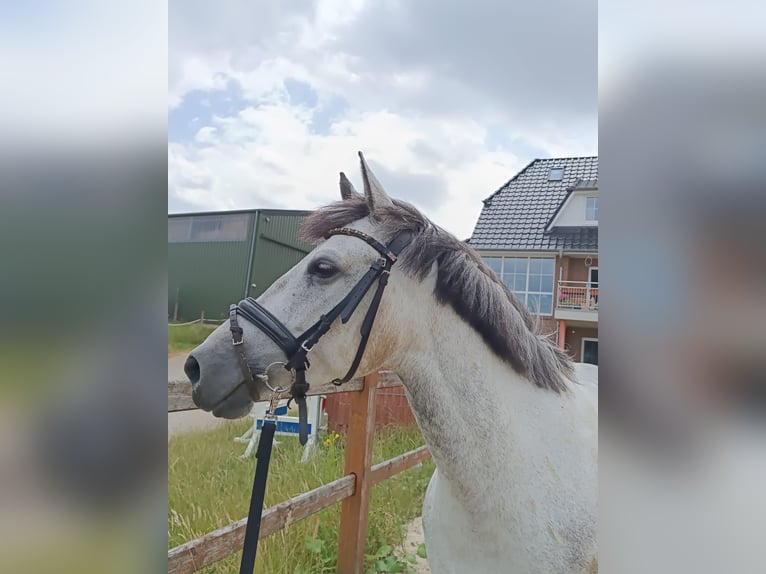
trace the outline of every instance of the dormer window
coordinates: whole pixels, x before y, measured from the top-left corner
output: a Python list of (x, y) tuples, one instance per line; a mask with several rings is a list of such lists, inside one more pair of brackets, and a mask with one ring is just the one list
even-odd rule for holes
[(586, 221), (598, 221), (598, 197), (588, 197), (586, 200)]
[(548, 181), (561, 181), (563, 178), (564, 168), (550, 168), (549, 174)]

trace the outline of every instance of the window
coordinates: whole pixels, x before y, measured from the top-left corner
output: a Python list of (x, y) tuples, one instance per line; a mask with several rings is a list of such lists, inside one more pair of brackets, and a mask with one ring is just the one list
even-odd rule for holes
[(587, 338), (583, 337), (582, 342), (580, 362), (598, 365), (598, 339), (592, 338)]
[(184, 242), (188, 241), (189, 227), (191, 218), (181, 218), (176, 217), (168, 219), (168, 242), (173, 243)]
[(484, 257), (483, 260), (485, 264), (493, 270), (498, 277), (501, 277), (502, 273), (502, 265), (503, 257)]
[(598, 201), (598, 197), (587, 197), (586, 200), (586, 221), (598, 221), (598, 208), (599, 210)]
[(543, 315), (551, 315), (553, 311), (553, 283), (555, 262), (554, 258), (512, 257), (484, 257), (484, 261), (499, 277), (521, 302), (525, 303), (532, 312)]
[(561, 181), (563, 178), (564, 168), (553, 168), (550, 169), (548, 181)]
[(592, 288), (598, 288), (598, 267), (589, 267), (589, 273), (588, 280)]
[(223, 218), (195, 218), (191, 220), (190, 239), (197, 239), (201, 240), (214, 237), (219, 236), (224, 227), (224, 222)]
[(598, 311), (599, 289), (598, 267), (588, 267), (588, 284), (586, 294), (589, 298), (588, 304), (590, 310)]
[(247, 240), (250, 221), (250, 214), (228, 214), (224, 215), (204, 215), (184, 217), (170, 218), (168, 222), (168, 243), (199, 242), (242, 241)]

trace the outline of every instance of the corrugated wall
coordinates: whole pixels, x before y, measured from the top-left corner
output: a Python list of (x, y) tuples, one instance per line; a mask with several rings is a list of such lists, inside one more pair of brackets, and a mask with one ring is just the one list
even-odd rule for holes
[(255, 288), (250, 287), (248, 295), (257, 297), (265, 291), (272, 283), (297, 263), (312, 249), (311, 245), (298, 240), (298, 232), (305, 215), (297, 214), (286, 214), (273, 211), (262, 211), (258, 213), (257, 235), (251, 275), (250, 285), (255, 284)]
[(225, 319), (229, 302), (239, 302), (243, 291), (252, 234), (252, 220), (255, 214), (250, 214), (247, 237), (241, 241), (178, 242), (168, 243), (168, 276), (169, 316), (172, 316), (175, 303), (178, 297), (178, 320), (191, 320), (199, 318), (201, 311), (205, 310), (205, 317), (213, 319)]
[[(249, 214), (247, 236), (237, 241), (176, 241), (168, 243), (168, 313), (171, 319), (178, 299), (178, 320), (192, 320), (198, 318), (203, 310), (207, 319), (226, 319), (229, 304), (238, 302), (243, 297), (246, 288), (255, 283), (258, 287), (249, 289), (249, 295), (257, 297), (277, 279), (304, 257), (311, 249), (311, 245), (298, 241), (297, 234), (306, 213), (263, 210)], [(229, 214), (221, 213), (178, 216), (196, 218), (244, 217), (242, 212)], [(256, 242), (254, 248), (250, 277), (246, 278), (251, 250), (253, 223), (257, 219)]]

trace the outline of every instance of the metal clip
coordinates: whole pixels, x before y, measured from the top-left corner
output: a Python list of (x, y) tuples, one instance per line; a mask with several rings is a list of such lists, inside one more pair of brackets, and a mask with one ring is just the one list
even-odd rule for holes
[(277, 416), (275, 412), (278, 405), (280, 393), (276, 392), (273, 392), (270, 397), (268, 410), (266, 412), (264, 416), (264, 420), (268, 419), (269, 420), (277, 421)]

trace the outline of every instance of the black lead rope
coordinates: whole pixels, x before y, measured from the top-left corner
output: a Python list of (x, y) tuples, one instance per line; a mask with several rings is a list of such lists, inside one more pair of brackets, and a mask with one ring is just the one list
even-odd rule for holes
[[(287, 358), (284, 368), (294, 372), (295, 379), (290, 389), (291, 400), (295, 400), (299, 410), (299, 440), (301, 445), (306, 445), (308, 437), (306, 394), (309, 389), (305, 371), (310, 367), (307, 355), (339, 316), (343, 324), (347, 323), (361, 301), (376, 281), (378, 285), (360, 329), (361, 340), (352, 364), (344, 377), (332, 382), (338, 384), (349, 381), (355, 374), (363, 356), (391, 269), (399, 254), (412, 240), (413, 234), (410, 230), (400, 231), (386, 247), (365, 233), (349, 228), (332, 229), (327, 236), (340, 234), (360, 238), (377, 250), (381, 255), (354, 287), (335, 307), (297, 338), (286, 328), (282, 322), (252, 298), (248, 297), (236, 305), (230, 305), (230, 326), (233, 344), (238, 353), (245, 376), (254, 398), (258, 398), (258, 390), (251, 386), (256, 384), (253, 362), (247, 360), (243, 347), (243, 331), (236, 318), (240, 314), (268, 336), (279, 346)], [(256, 456), (257, 462), (239, 574), (252, 574), (254, 567), (260, 529), (266, 483), (276, 424), (274, 418), (266, 416), (263, 423)], [(272, 397), (270, 412), (276, 405), (277, 392)]]
[(262, 426), (258, 447), (256, 454), (257, 462), (247, 522), (240, 567), (240, 574), (253, 574), (257, 550), (268, 471), (276, 426), (273, 420), (265, 419)]
[(304, 446), (308, 440), (308, 431), (306, 394), (309, 388), (309, 385), (305, 378), (305, 369), (300, 369), (296, 371), (296, 379), (290, 390), (291, 394), (291, 398), (288, 402), (288, 408), (292, 399), (296, 402), (299, 411), (298, 415), (299, 419), (299, 443)]

